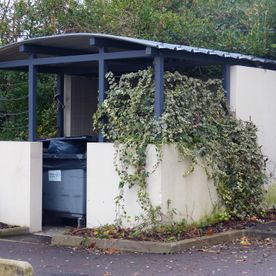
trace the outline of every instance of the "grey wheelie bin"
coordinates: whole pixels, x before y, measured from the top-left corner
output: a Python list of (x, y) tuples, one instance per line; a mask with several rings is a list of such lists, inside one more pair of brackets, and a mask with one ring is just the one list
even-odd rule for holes
[(43, 209), (45, 213), (57, 216), (71, 218), (76, 218), (78, 221), (78, 226), (83, 225), (86, 217), (86, 146), (87, 142), (95, 141), (94, 137), (82, 136), (83, 137), (56, 138), (43, 141), (44, 152), (43, 155)]

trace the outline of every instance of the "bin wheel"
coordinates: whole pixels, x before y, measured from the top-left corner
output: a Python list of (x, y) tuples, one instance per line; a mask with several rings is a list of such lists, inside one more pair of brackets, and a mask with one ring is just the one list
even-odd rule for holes
[(81, 228), (85, 227), (85, 218), (83, 217), (79, 217), (77, 220), (77, 227), (80, 228)]

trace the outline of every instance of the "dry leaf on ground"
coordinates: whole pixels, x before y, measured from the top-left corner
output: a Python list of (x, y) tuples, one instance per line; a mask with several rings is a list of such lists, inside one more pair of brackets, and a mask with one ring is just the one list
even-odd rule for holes
[(106, 254), (110, 255), (115, 254), (121, 252), (117, 249), (113, 248), (108, 248), (103, 252)]
[(249, 240), (246, 236), (242, 236), (244, 237), (241, 237), (240, 242), (240, 244), (244, 246), (248, 246), (251, 245), (250, 241)]

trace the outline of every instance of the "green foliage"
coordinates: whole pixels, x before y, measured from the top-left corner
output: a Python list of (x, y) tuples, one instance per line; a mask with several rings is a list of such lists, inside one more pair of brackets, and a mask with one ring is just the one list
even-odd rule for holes
[(27, 81), (26, 74), (22, 73), (12, 73), (2, 72), (0, 79), (0, 114), (1, 118), (0, 129), (0, 136), (2, 140), (7, 140), (12, 139), (21, 140), (26, 137), (27, 115), (28, 108), (27, 89)]
[[(102, 132), (107, 139), (114, 142), (117, 147), (117, 155), (115, 159), (120, 177), (120, 185), (121, 191), (125, 185), (131, 188), (135, 184), (138, 188), (138, 200), (148, 218), (153, 224), (159, 220), (160, 214), (152, 205), (146, 190), (149, 173), (146, 169), (147, 146), (154, 143), (157, 147), (160, 161), (162, 154), (161, 150), (163, 144), (175, 144), (183, 158), (188, 158), (193, 162), (189, 172), (193, 171), (193, 166), (203, 159), (207, 174), (213, 179), (228, 214), (235, 217), (242, 218), (256, 214), (260, 211), (263, 198), (263, 186), (265, 179), (265, 161), (257, 143), (256, 128), (251, 122), (243, 122), (232, 117), (225, 100), (223, 88), (220, 80), (212, 79), (206, 81), (190, 78), (177, 72), (173, 73), (166, 72), (164, 78), (165, 107), (163, 115), (159, 121), (154, 120), (154, 85), (152, 69), (123, 75), (117, 82), (111, 72), (107, 76), (110, 85), (107, 98), (99, 108), (94, 117), (94, 127)], [(121, 192), (118, 202), (124, 197)]]
[(226, 211), (220, 210), (216, 208), (215, 208), (213, 213), (209, 216), (204, 217), (198, 222), (194, 224), (196, 228), (202, 229), (203, 228), (209, 227), (216, 224), (229, 221), (231, 219), (231, 215)]
[[(3, 72), (0, 76), (0, 140), (27, 140), (28, 111), (28, 82), (26, 73), (10, 72)], [(37, 103), (38, 107), (38, 137), (50, 137), (55, 136), (56, 132), (55, 121), (56, 107), (53, 101), (55, 92), (54, 78), (50, 75), (39, 74), (38, 77)]]
[(176, 0), (172, 1), (164, 0), (115, 0), (111, 1), (93, 0), (86, 0), (81, 4), (77, 5), (72, 12), (69, 24), (73, 30), (79, 32), (83, 31), (109, 33), (128, 36), (188, 45), (240, 52), (257, 55), (275, 56), (275, 52), (273, 49), (273, 43), (275, 43), (275, 29), (276, 25), (275, 21), (276, 3), (274, 0), (251, 0), (247, 1), (237, 0), (228, 1), (222, 0), (196, 0), (192, 1), (188, 0)]

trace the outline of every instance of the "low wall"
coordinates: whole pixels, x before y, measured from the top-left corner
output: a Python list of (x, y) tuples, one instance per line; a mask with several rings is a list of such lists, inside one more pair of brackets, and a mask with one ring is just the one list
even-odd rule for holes
[(0, 221), (4, 223), (21, 226), (25, 226), (29, 227), (31, 232), (40, 231), (42, 223), (42, 144), (38, 142), (10, 142), (0, 141), (0, 148), (1, 155), (0, 162), (0, 174), (1, 178), (0, 185)]
[[(218, 201), (217, 193), (212, 182), (209, 181), (203, 168), (199, 166), (196, 167), (194, 172), (187, 176), (182, 176), (190, 165), (188, 161), (180, 161), (177, 151), (174, 146), (165, 146), (163, 149), (163, 156), (161, 164), (158, 167), (148, 178), (148, 192), (154, 206), (161, 206), (162, 213), (166, 216), (168, 213), (167, 203), (169, 199), (172, 202), (170, 208), (175, 208), (177, 213), (175, 217), (176, 220), (186, 219), (189, 222), (197, 221), (201, 218), (211, 213)], [(115, 198), (119, 193), (118, 187), (120, 179), (114, 168), (114, 156), (115, 150), (112, 143), (89, 143), (87, 149), (87, 227), (93, 227), (113, 223), (116, 218), (116, 211)], [(143, 213), (137, 201), (137, 189), (134, 187), (130, 189), (127, 186), (124, 191), (125, 197), (124, 205), (131, 220), (123, 222), (124, 226), (133, 226), (135, 223), (135, 217)], [(157, 160), (155, 146), (149, 146), (147, 150), (147, 170), (151, 171)]]

